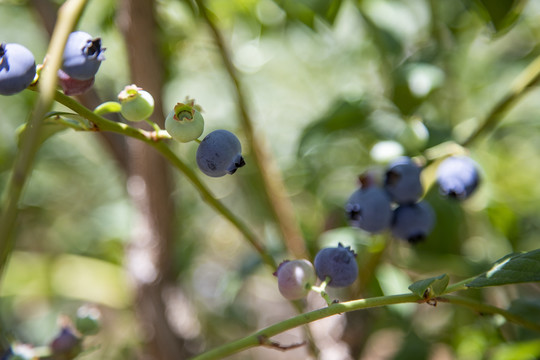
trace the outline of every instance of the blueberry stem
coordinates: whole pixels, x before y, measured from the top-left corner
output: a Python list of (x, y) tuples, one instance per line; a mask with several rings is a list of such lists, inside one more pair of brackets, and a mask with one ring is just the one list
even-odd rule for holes
[(539, 56), (531, 63), (517, 76), (512, 84), (511, 84), (509, 92), (495, 105), (484, 119), (483, 123), (466, 139), (461, 144), (462, 146), (467, 147), (481, 135), (490, 131), (502, 120), (506, 114), (534, 85), (540, 81), (540, 56)]
[(161, 131), (161, 129), (158, 124), (154, 122), (150, 119), (149, 118), (144, 120), (146, 121), (146, 122), (151, 125), (154, 130), (156, 133), (160, 133)]
[(224, 64), (226, 70), (233, 84), (240, 121), (244, 131), (250, 151), (254, 159), (253, 164), (262, 183), (263, 194), (273, 218), (281, 233), (284, 244), (289, 251), (297, 258), (305, 258), (309, 257), (303, 237), (298, 224), (293, 206), (287, 194), (282, 175), (270, 153), (266, 148), (264, 139), (256, 133), (248, 109), (246, 95), (240, 81), (229, 50), (211, 14), (207, 9), (204, 0), (195, 0), (197, 6), (204, 21), (208, 25)]
[(99, 105), (94, 109), (94, 113), (101, 116), (102, 115), (109, 113), (119, 113), (121, 110), (121, 105), (119, 102), (113, 101), (108, 101)]
[(40, 73), (40, 78), (37, 85), (40, 93), (28, 122), (28, 131), (22, 140), (20, 149), (14, 161), (13, 171), (6, 188), (2, 202), (2, 212), (0, 218), (0, 278), (1, 278), (7, 261), (14, 247), (15, 240), (13, 234), (17, 222), (19, 202), (25, 185), (31, 173), (33, 164), (39, 145), (39, 139), (42, 128), (44, 117), (53, 104), (57, 83), (57, 74), (62, 62), (63, 50), (69, 35), (75, 27), (86, 4), (87, 0), (68, 0), (59, 8), (57, 20), (47, 52), (47, 64)]
[(192, 360), (207, 360), (220, 359), (253, 347), (260, 346), (260, 337), (269, 338), (299, 326), (307, 324), (327, 317), (348, 312), (384, 306), (408, 303), (428, 303), (432, 305), (438, 302), (452, 304), (469, 308), (484, 314), (495, 314), (503, 316), (506, 320), (533, 330), (540, 331), (540, 325), (529, 320), (523, 317), (505, 310), (467, 297), (443, 295), (429, 300), (429, 302), (415, 294), (410, 293), (400, 294), (360, 299), (339, 303), (335, 303), (330, 306), (302, 314), (296, 316), (274, 324), (243, 338), (228, 343), (208, 351), (192, 358)]
[(312, 290), (320, 294), (321, 296), (326, 302), (328, 306), (332, 305), (334, 303), (330, 298), (327, 292), (326, 293), (326, 288), (331, 279), (328, 275), (323, 282), (318, 286), (311, 286), (311, 290)]
[(174, 153), (166, 142), (158, 141), (166, 138), (170, 138), (169, 134), (164, 134), (163, 130), (151, 132), (136, 128), (123, 123), (111, 121), (98, 115), (75, 100), (59, 91), (55, 93), (55, 100), (59, 103), (69, 108), (81, 116), (87, 119), (95, 125), (94, 130), (105, 131), (117, 133), (137, 139), (146, 143), (162, 154), (169, 162), (173, 166), (183, 173), (197, 190), (205, 202), (211, 206), (216, 211), (226, 218), (234, 226), (239, 230), (260, 255), (263, 262), (275, 270), (277, 266), (275, 261), (255, 234), (247, 224), (237, 217), (234, 213), (215, 197), (202, 181), (198, 177), (195, 172)]

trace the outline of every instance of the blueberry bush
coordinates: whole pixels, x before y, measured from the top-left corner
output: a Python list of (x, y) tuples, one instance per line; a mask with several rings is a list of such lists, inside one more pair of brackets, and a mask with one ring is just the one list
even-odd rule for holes
[(0, 4), (0, 359), (405, 359), (527, 360), (540, 358), (539, 148), (540, 4), (537, 0), (394, 1), (290, 0), (35, 1), (9, 0)]

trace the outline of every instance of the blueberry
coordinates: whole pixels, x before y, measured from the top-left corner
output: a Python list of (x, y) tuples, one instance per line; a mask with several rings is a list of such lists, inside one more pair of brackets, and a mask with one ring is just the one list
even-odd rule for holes
[(319, 279), (324, 280), (329, 277), (328, 287), (345, 287), (351, 285), (356, 279), (358, 275), (358, 266), (356, 262), (356, 255), (350, 247), (344, 247), (340, 242), (337, 247), (324, 248), (318, 252), (314, 260), (315, 271)]
[(59, 83), (65, 95), (71, 96), (84, 94), (86, 92), (93, 86), (95, 78), (93, 77), (89, 79), (85, 80), (78, 80), (71, 77), (63, 71), (64, 70), (59, 69), (57, 75), (58, 75)]
[(101, 315), (99, 311), (96, 307), (86, 305), (82, 305), (77, 311), (77, 315), (75, 321), (75, 326), (78, 332), (84, 335), (93, 335), (97, 333), (100, 329), (101, 325)]
[(152, 114), (154, 110), (154, 100), (151, 94), (136, 85), (127, 86), (119, 93), (118, 98), (121, 104), (121, 113), (124, 118), (130, 121), (136, 122), (148, 119)]
[(14, 43), (2, 44), (0, 46), (0, 95), (11, 95), (20, 92), (29, 86), (33, 81), (36, 74), (36, 66), (33, 54), (25, 47), (19, 44)]
[(290, 300), (297, 300), (306, 296), (311, 289), (311, 285), (315, 285), (316, 277), (314, 268), (311, 262), (302, 259), (302, 260), (283, 261), (274, 274), (278, 279), (278, 287), (281, 294), (286, 298)]
[(410, 157), (400, 157), (390, 164), (385, 174), (384, 184), (384, 188), (388, 193), (393, 201), (399, 204), (405, 204), (414, 203), (419, 200), (423, 193), (423, 187), (420, 179), (421, 167), (416, 164)]
[(204, 118), (194, 104), (194, 101), (190, 101), (186, 104), (182, 103), (177, 103), (173, 109), (168, 115), (165, 121), (165, 128), (172, 138), (177, 141), (185, 143), (197, 139), (202, 135), (204, 128)]
[(477, 164), (470, 158), (465, 156), (452, 156), (442, 161), (437, 170), (437, 181), (439, 185), (440, 192), (445, 196), (461, 200), (468, 198), (477, 188), (480, 180)]
[(201, 142), (197, 150), (196, 159), (198, 166), (202, 172), (211, 177), (220, 177), (229, 174), (235, 173), (237, 169), (245, 165), (244, 159), (241, 154), (241, 144), (237, 137), (232, 133), (226, 130), (215, 130), (206, 136)]
[(105, 48), (102, 48), (101, 39), (99, 38), (94, 38), (88, 33), (81, 31), (75, 31), (70, 34), (67, 40), (63, 55), (62, 70), (71, 77), (78, 80), (88, 80), (94, 77), (98, 70), (103, 60), (105, 59), (104, 54)]
[(68, 327), (63, 327), (60, 332), (52, 341), (49, 346), (53, 355), (53, 359), (72, 359), (76, 357), (81, 351), (81, 339), (74, 334), (72, 330)]
[(355, 191), (348, 200), (345, 208), (348, 219), (351, 225), (372, 233), (379, 232), (389, 228), (392, 216), (391, 202), (389, 196), (382, 188), (373, 185), (365, 188), (363, 187)]
[(407, 241), (410, 243), (417, 243), (423, 241), (429, 234), (433, 228), (435, 221), (435, 214), (431, 206), (425, 201), (421, 201), (417, 203), (399, 206), (394, 210), (394, 214), (391, 227), (392, 234), (396, 237)]

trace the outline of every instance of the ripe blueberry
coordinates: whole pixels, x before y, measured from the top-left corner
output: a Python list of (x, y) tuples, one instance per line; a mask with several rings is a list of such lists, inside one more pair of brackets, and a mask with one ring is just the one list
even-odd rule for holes
[(99, 38), (94, 38), (88, 33), (81, 31), (75, 31), (70, 34), (67, 40), (63, 55), (62, 70), (71, 77), (78, 80), (88, 80), (94, 77), (98, 70), (103, 60), (105, 59), (104, 54), (105, 48), (102, 48), (101, 39)]
[(392, 217), (391, 202), (389, 197), (385, 191), (379, 187), (372, 185), (367, 187), (363, 187), (355, 191), (349, 198), (345, 206), (345, 210), (349, 221), (351, 225), (372, 233), (383, 231), (389, 227)]
[(30, 85), (34, 79), (36, 72), (36, 66), (33, 54), (25, 47), (19, 44), (11, 43), (6, 44), (2, 43), (0, 46), (0, 95), (11, 95), (20, 92)]
[(172, 138), (183, 143), (195, 140), (202, 135), (204, 128), (204, 119), (199, 110), (197, 110), (194, 101), (190, 101), (186, 104), (182, 103), (177, 103), (172, 111), (168, 115), (165, 121), (165, 128)]
[(394, 214), (391, 227), (392, 234), (396, 237), (407, 241), (410, 243), (417, 243), (423, 241), (432, 230), (435, 222), (435, 215), (431, 206), (425, 201), (421, 201), (417, 203), (399, 206), (394, 210)]
[(385, 174), (384, 184), (384, 188), (388, 193), (393, 201), (399, 204), (405, 204), (414, 203), (419, 200), (423, 193), (423, 189), (420, 178), (421, 168), (408, 157), (400, 157), (390, 164)]
[(71, 329), (67, 326), (62, 328), (60, 332), (52, 341), (49, 345), (54, 359), (74, 359), (81, 351), (81, 339), (75, 335)]
[(127, 85), (118, 95), (118, 99), (121, 104), (121, 113), (124, 118), (130, 121), (136, 122), (148, 119), (152, 114), (154, 110), (154, 100), (151, 94), (135, 85)]
[(356, 279), (358, 275), (358, 266), (355, 259), (356, 255), (350, 247), (344, 247), (340, 242), (337, 247), (325, 248), (318, 252), (314, 260), (315, 271), (319, 279), (324, 280), (329, 277), (328, 287), (345, 287), (351, 285)]
[(196, 159), (198, 166), (202, 172), (211, 177), (220, 177), (229, 174), (235, 173), (237, 169), (245, 165), (244, 159), (241, 154), (241, 144), (237, 137), (232, 133), (226, 130), (215, 130), (206, 136), (199, 145), (196, 155)]
[(278, 279), (278, 287), (281, 294), (286, 298), (290, 300), (297, 300), (306, 296), (316, 281), (315, 271), (312, 263), (307, 260), (301, 259), (303, 260), (295, 260), (289, 261), (287, 260), (281, 263), (274, 274)]
[(467, 198), (475, 191), (478, 186), (480, 179), (476, 163), (470, 158), (465, 156), (452, 156), (442, 161), (437, 170), (437, 179), (440, 191), (444, 195), (456, 199), (463, 200)]

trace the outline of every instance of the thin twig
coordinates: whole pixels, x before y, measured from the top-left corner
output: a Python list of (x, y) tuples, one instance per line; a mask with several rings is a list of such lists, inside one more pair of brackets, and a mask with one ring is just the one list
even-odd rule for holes
[(58, 91), (56, 93), (55, 100), (91, 121), (101, 131), (108, 131), (128, 136), (143, 141), (155, 149), (163, 156), (176, 168), (184, 174), (197, 190), (205, 202), (228, 220), (240, 231), (260, 255), (263, 261), (273, 269), (277, 268), (275, 261), (268, 252), (252, 230), (229, 209), (221, 202), (216, 198), (190, 167), (181, 160), (159, 136), (159, 133), (146, 131), (141, 129), (135, 128), (123, 123), (111, 121), (96, 114), (79, 103), (75, 100), (65, 95)]
[(266, 149), (264, 139), (256, 133), (247, 108), (246, 98), (228, 49), (222, 36), (206, 7), (203, 0), (196, 0), (200, 13), (210, 29), (223, 61), (227, 72), (234, 86), (241, 123), (245, 132), (247, 140), (255, 161), (254, 165), (262, 181), (265, 196), (273, 215), (283, 236), (287, 249), (297, 258), (307, 258), (307, 252), (304, 240), (296, 220), (296, 216), (291, 202), (287, 195), (282, 176), (273, 158)]
[(57, 83), (57, 72), (61, 65), (63, 50), (68, 37), (76, 25), (81, 14), (86, 4), (86, 0), (68, 0), (58, 10), (58, 19), (47, 51), (46, 66), (42, 69), (38, 83), (40, 93), (28, 123), (26, 135), (22, 139), (21, 148), (16, 157), (12, 173), (8, 184), (5, 193), (0, 221), (0, 279), (9, 256), (15, 244), (13, 233), (16, 226), (19, 202), (25, 185), (29, 177), (39, 144), (39, 138), (44, 116), (51, 107), (54, 100), (54, 95)]
[(507, 113), (534, 85), (540, 81), (540, 56), (539, 56), (521, 72), (511, 85), (510, 90), (491, 110), (485, 118), (482, 124), (465, 140), (460, 144), (465, 147), (468, 146), (482, 135), (488, 132), (496, 126), (504, 117)]

